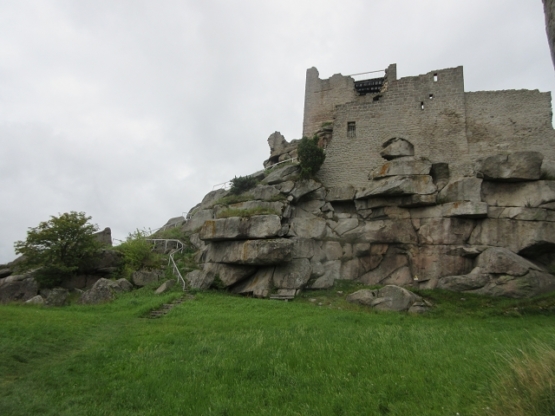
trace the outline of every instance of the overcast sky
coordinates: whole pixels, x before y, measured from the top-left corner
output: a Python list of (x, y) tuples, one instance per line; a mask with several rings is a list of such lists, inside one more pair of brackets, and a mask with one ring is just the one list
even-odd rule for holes
[(397, 63), (398, 77), (416, 75), (443, 68), (464, 65), (466, 91), (532, 88), (551, 92), (555, 87), (555, 75), (549, 54), (541, 0), (235, 0), (66, 0), (0, 0), (0, 264), (14, 259), (13, 241), (25, 239), (27, 228), (67, 211), (85, 211), (101, 229), (111, 227), (114, 238), (123, 239), (131, 230), (158, 227), (193, 207), (214, 185), (259, 170), (269, 154), (266, 138), (277, 129), (290, 140), (301, 136), (305, 71), (315, 65), (324, 79), (336, 73), (349, 74), (385, 68), (389, 63)]

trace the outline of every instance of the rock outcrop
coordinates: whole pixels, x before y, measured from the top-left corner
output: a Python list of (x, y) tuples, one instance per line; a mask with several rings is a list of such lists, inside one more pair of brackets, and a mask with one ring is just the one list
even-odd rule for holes
[[(294, 163), (268, 169), (257, 186), (236, 198), (240, 201), (230, 205), (225, 203), (226, 190), (212, 191), (190, 214), (182, 229), (191, 233), (191, 241), (199, 250), (196, 256), (200, 269), (188, 274), (186, 279), (191, 287), (208, 288), (216, 282), (233, 292), (263, 297), (282, 291), (296, 292), (304, 288), (330, 288), (336, 279), (356, 280), (369, 285), (395, 285), (410, 288), (439, 288), (498, 296), (529, 297), (555, 289), (555, 277), (549, 273), (555, 265), (555, 181), (545, 176), (546, 169), (553, 164), (536, 152), (519, 152), (493, 155), (477, 162), (469, 169), (453, 169), (441, 160), (428, 160), (415, 155), (414, 147), (407, 139), (395, 138), (384, 143), (382, 154), (385, 160), (382, 166), (368, 172), (368, 185), (361, 189), (348, 185), (327, 189), (316, 179), (298, 180), (299, 167)], [(288, 143), (276, 132), (270, 138), (271, 160), (278, 160), (284, 154), (291, 156)], [(237, 213), (236, 217), (220, 218), (230, 207)], [(252, 215), (260, 209), (271, 210), (274, 214)]]

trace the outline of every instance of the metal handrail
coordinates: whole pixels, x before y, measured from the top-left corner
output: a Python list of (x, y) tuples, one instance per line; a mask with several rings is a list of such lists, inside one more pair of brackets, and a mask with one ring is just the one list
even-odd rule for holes
[(347, 75), (348, 76), (352, 76), (363, 75), (373, 73), (383, 72), (387, 70), (385, 69), (380, 69), (382, 70), (378, 70), (366, 72), (353, 74)]
[(146, 241), (151, 241), (155, 243), (160, 241), (164, 241), (164, 251), (167, 251), (168, 242), (176, 243), (176, 248), (171, 250), (168, 255), (169, 257), (168, 262), (168, 266), (172, 265), (172, 271), (176, 277), (177, 283), (179, 284), (181, 280), (183, 291), (187, 290), (186, 289), (186, 282), (181, 274), (173, 257), (177, 253), (183, 251), (184, 245), (180, 240), (174, 239), (146, 239)]

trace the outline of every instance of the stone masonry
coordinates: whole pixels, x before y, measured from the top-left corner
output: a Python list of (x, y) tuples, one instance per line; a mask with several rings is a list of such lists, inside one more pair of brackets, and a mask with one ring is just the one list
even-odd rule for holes
[[(367, 185), (367, 172), (379, 166), (383, 162), (379, 154), (384, 142), (395, 137), (407, 139), (415, 146), (415, 153), (432, 161), (449, 163), (451, 170), (462, 175), (473, 171), (472, 164), (478, 159), (497, 152), (539, 151), (548, 159), (555, 159), (555, 133), (552, 126), (551, 95), (534, 90), (464, 92), (463, 67), (450, 68), (432, 71), (427, 74), (396, 79), (396, 65), (390, 65), (386, 71), (384, 88), (380, 92), (358, 95), (353, 78), (337, 74), (328, 79), (320, 79), (316, 68), (307, 69), (303, 136), (312, 136), (324, 125), (333, 125), (332, 138), (327, 145), (327, 157), (318, 177), (326, 187), (351, 186), (359, 187)], [(349, 134), (349, 125), (355, 128), (354, 133)]]

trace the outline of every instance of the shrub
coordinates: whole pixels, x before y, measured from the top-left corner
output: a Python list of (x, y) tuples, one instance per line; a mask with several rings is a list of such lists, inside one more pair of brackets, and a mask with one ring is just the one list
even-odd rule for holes
[(134, 271), (142, 269), (151, 269), (158, 268), (160, 265), (161, 256), (153, 251), (153, 246), (152, 242), (146, 241), (147, 233), (137, 229), (135, 232), (129, 234), (125, 242), (114, 248), (123, 254), (124, 258), (124, 266), (123, 273), (124, 277), (127, 277)]
[(549, 416), (555, 414), (555, 349), (547, 345), (542, 344), (536, 346), (531, 353), (523, 352), (521, 356), (508, 359), (509, 369), (500, 373), (489, 398), (482, 405), (486, 415), (523, 416)]
[(234, 195), (238, 195), (251, 189), (256, 186), (258, 181), (253, 177), (251, 176), (240, 176), (235, 178), (231, 180), (232, 185), (230, 189), (230, 193)]
[(52, 287), (58, 285), (78, 272), (86, 270), (87, 265), (102, 246), (93, 234), (99, 227), (88, 222), (92, 219), (83, 212), (72, 212), (51, 216), (50, 220), (40, 223), (36, 228), (29, 228), (26, 241), (16, 241), (14, 245), (16, 253), (24, 256), (24, 260), (18, 265), (21, 270), (39, 269), (35, 272), (35, 278), (41, 287)]
[(311, 139), (303, 137), (299, 143), (297, 150), (301, 169), (300, 176), (303, 179), (311, 178), (318, 172), (325, 159), (325, 154), (323, 149), (318, 146), (318, 138), (315, 136)]

